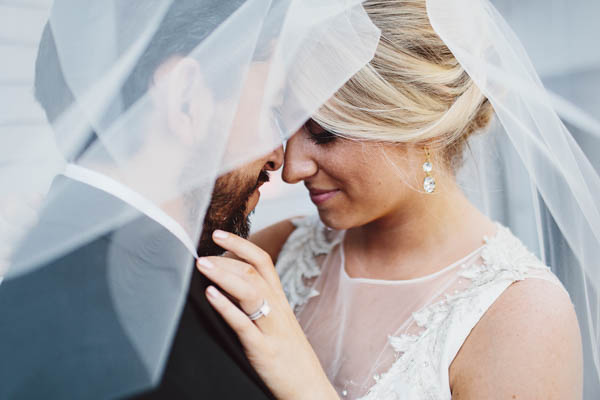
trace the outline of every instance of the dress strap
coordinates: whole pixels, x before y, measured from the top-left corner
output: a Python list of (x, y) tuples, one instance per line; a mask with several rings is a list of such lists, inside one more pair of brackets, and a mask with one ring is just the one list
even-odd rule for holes
[(485, 289), (476, 295), (471, 297), (460, 306), (455, 307), (453, 311), (438, 332), (441, 345), (441, 357), (440, 364), (442, 373), (440, 375), (440, 387), (450, 387), (449, 376), (448, 372), (450, 367), (458, 352), (473, 329), (487, 311), (502, 294), (514, 281), (503, 280), (489, 284)]
[(440, 363), (442, 373), (440, 377), (442, 387), (449, 387), (448, 369), (458, 352), (473, 329), (488, 310), (513, 283), (527, 279), (541, 279), (551, 282), (565, 290), (560, 282), (547, 266), (531, 253), (527, 249), (507, 228), (500, 226), (497, 235), (493, 238), (485, 238), (486, 244), (482, 250), (481, 261), (461, 271), (460, 276), (471, 280), (471, 286), (464, 292), (457, 296), (454, 302), (450, 298), (451, 309), (437, 333), (437, 340), (439, 340), (442, 359)]

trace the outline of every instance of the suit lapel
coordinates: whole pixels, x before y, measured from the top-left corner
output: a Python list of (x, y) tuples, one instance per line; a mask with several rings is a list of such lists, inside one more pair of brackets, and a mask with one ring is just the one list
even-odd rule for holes
[(213, 283), (204, 276), (194, 267), (192, 275), (188, 297), (200, 321), (205, 325), (206, 329), (213, 338), (247, 375), (265, 391), (270, 396), (270, 392), (264, 383), (250, 364), (246, 357), (242, 346), (235, 333), (212, 307), (207, 301), (205, 293), (206, 288)]

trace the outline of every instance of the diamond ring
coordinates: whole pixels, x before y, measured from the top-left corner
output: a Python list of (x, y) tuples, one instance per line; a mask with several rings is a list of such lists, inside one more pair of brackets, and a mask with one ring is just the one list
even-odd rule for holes
[(253, 321), (258, 319), (264, 316), (267, 316), (271, 311), (271, 309), (267, 301), (264, 299), (262, 304), (260, 308), (255, 312), (251, 314), (248, 314), (249, 319)]

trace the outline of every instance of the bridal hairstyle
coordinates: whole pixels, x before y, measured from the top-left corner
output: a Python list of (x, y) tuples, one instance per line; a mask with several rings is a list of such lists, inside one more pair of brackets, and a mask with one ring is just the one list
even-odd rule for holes
[(425, 0), (368, 0), (362, 4), (375, 25), (381, 29), (381, 38), (374, 58), (345, 84), (312, 118), (326, 129), (345, 137), (397, 143), (425, 143), (437, 150), (451, 172), (461, 165), (463, 151), (469, 135), (487, 127), (493, 114), (493, 108), (441, 39), (434, 31), (429, 21)]

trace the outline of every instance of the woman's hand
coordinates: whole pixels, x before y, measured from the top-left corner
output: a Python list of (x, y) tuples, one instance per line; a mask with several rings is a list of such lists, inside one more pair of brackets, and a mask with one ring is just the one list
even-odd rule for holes
[[(237, 334), (244, 348), (249, 361), (275, 396), (279, 399), (338, 399), (337, 393), (328, 380), (317, 357), (304, 334), (286, 298), (270, 256), (254, 244), (233, 234), (215, 230), (213, 237), (215, 243), (239, 257), (242, 261), (224, 257), (206, 257), (198, 259), (197, 266), (201, 272), (239, 303), (239, 307), (213, 286), (207, 287), (206, 294), (210, 303)], [(248, 316), (261, 308), (264, 300), (270, 306), (271, 312), (253, 321)]]

